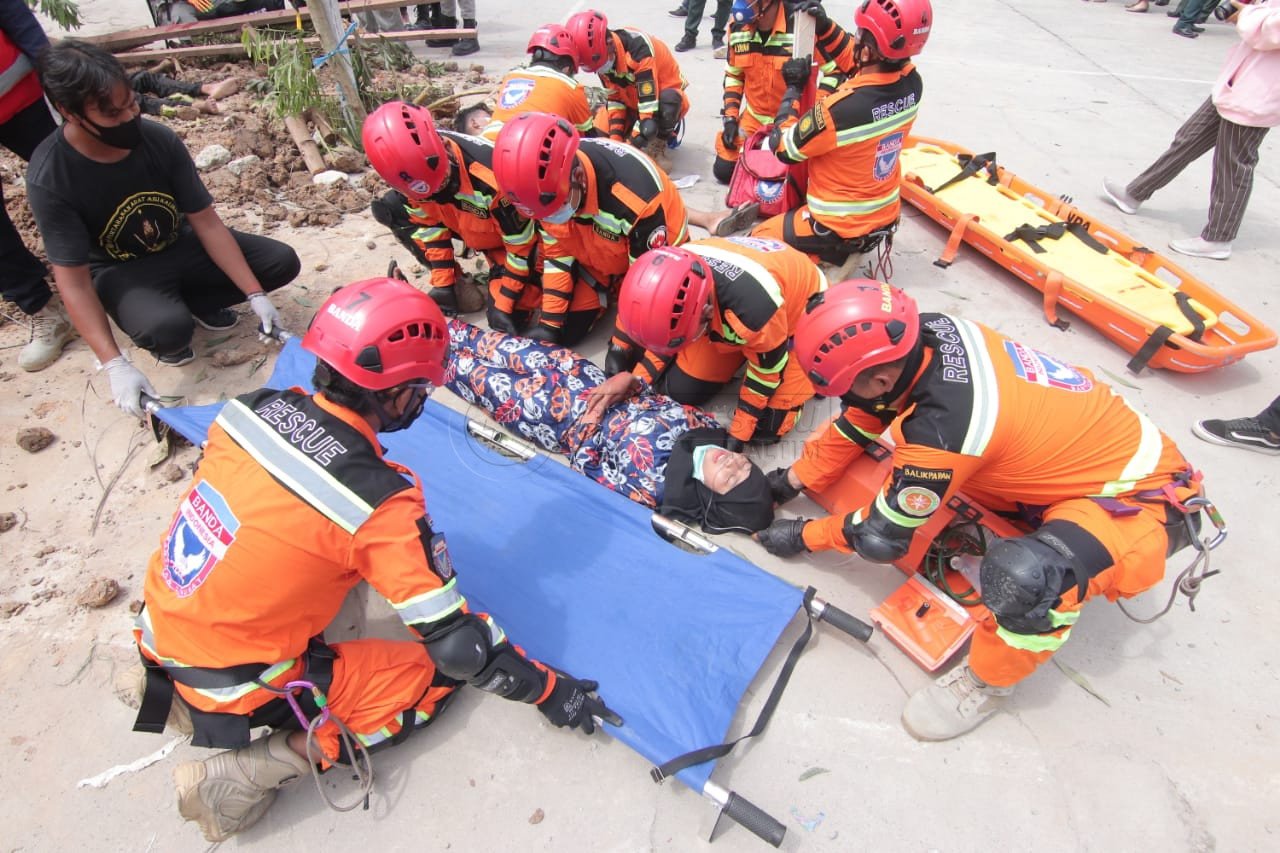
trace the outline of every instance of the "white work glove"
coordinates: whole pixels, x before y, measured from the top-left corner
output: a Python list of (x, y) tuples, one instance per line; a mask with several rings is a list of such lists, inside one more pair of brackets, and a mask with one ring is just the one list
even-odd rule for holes
[(262, 332), (269, 334), (275, 329), (282, 325), (279, 313), (266, 294), (262, 291), (251, 294), (248, 299), (250, 307), (259, 319), (259, 327)]
[(107, 372), (114, 401), (119, 408), (131, 416), (140, 418), (143, 413), (141, 395), (145, 393), (153, 398), (159, 396), (146, 377), (122, 355), (118, 355), (103, 365), (103, 369)]

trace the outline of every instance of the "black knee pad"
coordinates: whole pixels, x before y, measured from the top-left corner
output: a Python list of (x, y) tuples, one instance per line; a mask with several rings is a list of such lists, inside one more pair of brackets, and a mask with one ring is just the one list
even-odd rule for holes
[(724, 159), (718, 156), (713, 165), (713, 175), (718, 182), (727, 185), (731, 179), (736, 166), (736, 161)]
[(673, 131), (680, 118), (680, 111), (683, 105), (683, 100), (679, 91), (671, 88), (661, 90), (658, 99), (659, 103), (658, 120), (660, 135), (667, 136)]
[(490, 649), (490, 632), (484, 622), (474, 615), (468, 614), (460, 618), (437, 636), (426, 639), (427, 652), (439, 672), (452, 679), (467, 681), (477, 676), (487, 665)]

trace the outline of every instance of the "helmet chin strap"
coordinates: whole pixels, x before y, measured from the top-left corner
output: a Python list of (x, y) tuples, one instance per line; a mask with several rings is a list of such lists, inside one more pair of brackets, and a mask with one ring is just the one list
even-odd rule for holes
[(863, 410), (873, 413), (878, 413), (888, 408), (905, 394), (915, 380), (923, 359), (923, 342), (918, 340), (908, 356), (900, 375), (894, 384), (887, 392), (874, 398), (862, 398), (850, 392), (845, 395), (842, 400)]
[(365, 399), (377, 416), (381, 425), (378, 432), (385, 433), (400, 431), (410, 426), (420, 415), (424, 406), (427, 395), (414, 392), (416, 399), (416, 403), (407, 407), (397, 415), (393, 415), (383, 403), (383, 392), (365, 391)]

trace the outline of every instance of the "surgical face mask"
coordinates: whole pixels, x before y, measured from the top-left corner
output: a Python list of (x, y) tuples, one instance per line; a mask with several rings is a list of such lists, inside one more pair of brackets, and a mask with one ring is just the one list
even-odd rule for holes
[(543, 221), (553, 224), (562, 224), (566, 223), (571, 219), (575, 212), (575, 208), (571, 199), (566, 201), (562, 207), (553, 213), (543, 217)]
[(94, 129), (96, 135), (101, 142), (111, 147), (126, 150), (136, 149), (142, 143), (142, 121), (140, 113), (132, 119), (117, 125), (107, 126), (100, 125), (85, 116), (82, 117), (86, 123)]

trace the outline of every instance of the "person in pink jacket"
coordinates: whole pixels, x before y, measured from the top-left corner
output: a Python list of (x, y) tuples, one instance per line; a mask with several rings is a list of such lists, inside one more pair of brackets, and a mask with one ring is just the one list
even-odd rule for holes
[(1179, 128), (1170, 146), (1152, 165), (1125, 186), (1106, 178), (1102, 187), (1107, 198), (1124, 213), (1133, 214), (1154, 192), (1163, 187), (1209, 149), (1214, 149), (1209, 219), (1199, 236), (1169, 242), (1170, 249), (1186, 255), (1221, 260), (1228, 259), (1249, 199), (1260, 145), (1270, 128), (1280, 125), (1280, 0), (1231, 0), (1240, 9), (1235, 23), (1241, 42), (1230, 51), (1210, 96)]

